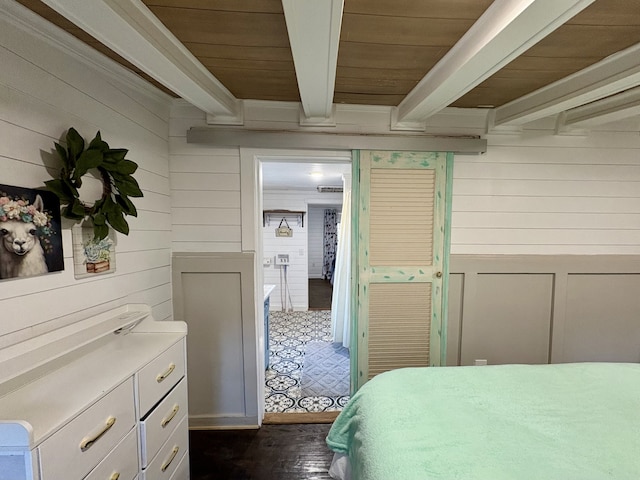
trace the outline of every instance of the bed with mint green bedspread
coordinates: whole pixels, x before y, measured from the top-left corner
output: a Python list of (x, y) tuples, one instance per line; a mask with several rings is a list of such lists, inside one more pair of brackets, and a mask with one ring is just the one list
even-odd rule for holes
[(579, 363), (550, 365), (512, 365), (473, 367), (411, 368), (384, 373), (373, 378), (356, 393), (335, 421), (326, 439), (331, 450), (348, 455), (354, 480), (598, 480), (603, 479), (640, 480), (640, 364)]

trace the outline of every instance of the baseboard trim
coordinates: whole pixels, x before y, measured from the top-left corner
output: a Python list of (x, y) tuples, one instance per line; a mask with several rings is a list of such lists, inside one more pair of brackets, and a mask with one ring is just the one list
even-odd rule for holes
[(324, 423), (328, 424), (333, 423), (340, 412), (338, 411), (334, 411), (332, 412), (325, 412), (293, 413), (265, 413), (263, 424), (312, 424)]
[(258, 418), (255, 416), (239, 417), (207, 416), (199, 417), (189, 416), (189, 430), (207, 430), (230, 429), (255, 429), (259, 428), (258, 423)]

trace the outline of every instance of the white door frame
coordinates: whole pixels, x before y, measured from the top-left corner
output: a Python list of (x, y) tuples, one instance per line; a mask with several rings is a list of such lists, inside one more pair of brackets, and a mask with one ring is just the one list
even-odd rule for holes
[[(263, 289), (264, 279), (262, 265), (263, 252), (262, 239), (262, 199), (263, 195), (262, 182), (262, 162), (323, 163), (352, 163), (352, 157), (351, 150), (324, 150), (310, 149), (306, 150), (255, 148), (244, 148), (240, 147), (241, 208), (241, 228), (242, 252), (255, 252), (255, 298), (260, 299), (264, 298)], [(261, 425), (264, 416), (265, 402), (264, 396), (265, 380), (264, 350), (265, 346), (264, 335), (264, 317), (263, 302), (256, 302), (254, 315), (255, 321), (256, 343), (257, 381), (254, 388), (246, 392), (247, 398), (257, 398), (257, 404), (258, 424)]]

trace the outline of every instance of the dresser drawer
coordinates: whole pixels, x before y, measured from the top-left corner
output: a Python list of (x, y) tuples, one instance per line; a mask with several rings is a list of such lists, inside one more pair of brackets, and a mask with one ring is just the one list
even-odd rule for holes
[(139, 469), (137, 450), (137, 430), (134, 428), (108, 455), (84, 480), (133, 480), (137, 476)]
[(42, 480), (75, 479), (81, 479), (97, 465), (132, 428), (136, 422), (135, 417), (133, 387), (133, 380), (129, 379), (119, 385), (45, 441), (39, 447), (39, 452), (42, 471)]
[(141, 467), (145, 468), (154, 457), (157, 452), (171, 434), (176, 426), (187, 413), (187, 390), (186, 379), (183, 378), (178, 384), (165, 398), (159, 405), (155, 407), (147, 417), (140, 423), (141, 433), (141, 455), (142, 463)]
[(139, 410), (140, 418), (144, 417), (147, 413), (185, 374), (185, 358), (184, 343), (181, 341), (174, 345), (147, 365), (136, 374), (138, 389)]
[(189, 467), (189, 451), (183, 453), (184, 454), (172, 476), (170, 480), (189, 480), (190, 476)]
[(167, 441), (160, 449), (147, 468), (142, 471), (141, 480), (169, 480), (176, 470), (183, 456), (188, 450), (188, 420), (186, 415), (177, 426)]

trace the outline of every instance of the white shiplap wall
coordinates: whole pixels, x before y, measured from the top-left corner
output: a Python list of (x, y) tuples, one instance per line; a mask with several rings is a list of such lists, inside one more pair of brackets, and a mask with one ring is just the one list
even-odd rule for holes
[(181, 103), (173, 107), (169, 146), (170, 152), (171, 206), (173, 227), (172, 240), (173, 252), (241, 252), (240, 165), (239, 148), (214, 148), (186, 143), (186, 130), (192, 126), (205, 124), (205, 115), (193, 107)]
[[(308, 309), (308, 274), (307, 251), (307, 225), (302, 227), (290, 216), (287, 220), (293, 232), (293, 237), (276, 237), (275, 228), (279, 226), (279, 221), (272, 222), (263, 228), (263, 257), (271, 259), (272, 264), (263, 266), (264, 283), (276, 285), (270, 297), (270, 310), (281, 310), (284, 304), (288, 309), (303, 310)], [(277, 254), (289, 254), (290, 265), (286, 268), (274, 264), (274, 260)], [(288, 283), (288, 291), (284, 286)]]
[(0, 347), (85, 318), (92, 314), (130, 302), (150, 303), (156, 320), (172, 319), (169, 236), (171, 229), (168, 160), (168, 128), (171, 99), (107, 59), (101, 57), (14, 2), (4, 6), (0, 22), (0, 176), (0, 183), (31, 188), (41, 187), (55, 172), (54, 140), (59, 142), (71, 125), (87, 139), (92, 139), (98, 129), (113, 148), (129, 148), (128, 158), (138, 163), (139, 168), (135, 175), (145, 196), (134, 200), (139, 213), (138, 218), (128, 217), (131, 231), (128, 237), (118, 234), (116, 250), (117, 271), (111, 274), (80, 280), (74, 279), (71, 242), (71, 223), (63, 220), (64, 271), (37, 277), (3, 280), (0, 284)]
[[(638, 118), (593, 129), (588, 135), (554, 135), (554, 121), (545, 120), (530, 125), (520, 133), (487, 135), (488, 149), (486, 154), (478, 156), (456, 156), (454, 162), (452, 233), (451, 254), (640, 254), (640, 137), (638, 133)], [(178, 106), (172, 118), (172, 148), (181, 152), (186, 149), (224, 161), (235, 168), (239, 161), (237, 152), (200, 146), (186, 145), (186, 130), (192, 126), (206, 126), (205, 115), (192, 107)], [(249, 128), (298, 130), (298, 109), (283, 107), (277, 118), (266, 110), (269, 102), (245, 102), (245, 126)], [(472, 111), (469, 116), (459, 109), (446, 109), (428, 121), (427, 133), (434, 134), (444, 133), (477, 134), (483, 130), (479, 112)], [(348, 106), (336, 120), (335, 132), (388, 133), (388, 114), (382, 106), (360, 116)], [(220, 251), (241, 245), (239, 232), (232, 244), (207, 244), (208, 248)], [(225, 193), (217, 190), (205, 192), (212, 198)], [(172, 166), (182, 158), (172, 157)], [(220, 216), (219, 222), (229, 222)]]
[(548, 130), (530, 130), (521, 135), (490, 135), (487, 154), (476, 157), (457, 156), (454, 163), (452, 234), (451, 253), (456, 254), (640, 254), (640, 142), (636, 131), (596, 130), (588, 136), (555, 136)]

